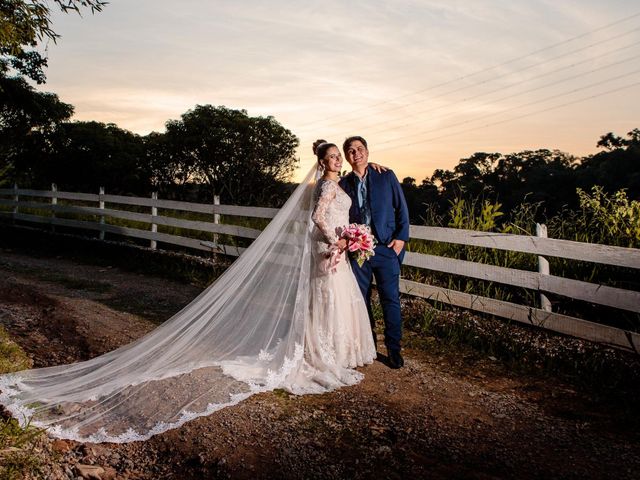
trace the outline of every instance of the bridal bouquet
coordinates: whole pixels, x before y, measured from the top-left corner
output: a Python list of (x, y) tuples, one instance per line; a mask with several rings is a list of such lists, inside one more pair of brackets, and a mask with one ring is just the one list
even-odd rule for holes
[(340, 229), (338, 233), (339, 237), (347, 240), (347, 249), (349, 253), (357, 262), (360, 267), (362, 267), (363, 263), (371, 257), (375, 255), (374, 250), (375, 243), (376, 243), (371, 231), (370, 227), (362, 224), (356, 224), (354, 223)]

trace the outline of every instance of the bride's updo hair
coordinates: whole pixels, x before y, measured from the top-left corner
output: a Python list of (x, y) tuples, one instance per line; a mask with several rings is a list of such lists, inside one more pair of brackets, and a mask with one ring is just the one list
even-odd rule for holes
[(328, 149), (332, 147), (336, 147), (337, 149), (336, 144), (330, 143), (323, 139), (317, 139), (313, 144), (313, 152), (316, 156), (319, 164), (325, 156)]

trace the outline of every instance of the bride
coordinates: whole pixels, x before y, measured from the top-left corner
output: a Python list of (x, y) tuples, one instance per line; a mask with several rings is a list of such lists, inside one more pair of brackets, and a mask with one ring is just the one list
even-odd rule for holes
[(372, 362), (376, 355), (365, 304), (345, 256), (345, 241), (337, 239), (336, 228), (348, 224), (349, 198), (336, 183), (342, 163), (339, 149), (333, 144), (320, 141), (313, 144), (319, 167), (313, 168), (262, 233), (231, 267), (187, 306), (159, 327), (140, 339), (101, 356), (78, 363), (24, 371), (0, 376), (0, 400), (23, 425), (30, 423), (45, 428), (55, 437), (91, 442), (125, 442), (145, 439), (240, 401), (256, 393), (281, 388), (295, 394), (322, 393), (360, 381), (363, 375), (353, 368)]
[[(348, 241), (338, 238), (337, 230), (349, 224), (350, 197), (338, 185), (338, 176), (342, 166), (341, 152), (336, 145), (319, 139), (314, 145), (314, 152), (324, 173), (315, 186), (312, 220), (315, 225), (312, 232), (312, 263), (310, 320), (305, 337), (305, 355), (315, 371), (328, 373), (326, 382), (314, 376), (314, 380), (329, 388), (355, 383), (362, 378), (362, 374), (350, 369), (373, 361), (377, 355), (371, 332), (368, 313), (360, 290), (345, 253)], [(339, 254), (336, 259), (338, 263), (333, 268), (331, 249), (336, 249)]]

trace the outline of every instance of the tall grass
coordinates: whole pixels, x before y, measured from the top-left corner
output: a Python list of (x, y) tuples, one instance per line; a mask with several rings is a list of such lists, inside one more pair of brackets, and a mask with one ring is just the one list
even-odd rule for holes
[[(510, 222), (501, 222), (505, 214), (500, 203), (495, 203), (482, 199), (472, 199), (456, 198), (451, 203), (449, 211), (443, 216), (436, 214), (434, 208), (428, 208), (426, 215), (430, 226), (436, 226), (488, 232), (515, 233), (530, 235), (535, 229), (535, 222), (530, 221), (535, 215), (536, 205), (524, 204), (512, 213)], [(410, 251), (517, 269), (535, 270), (537, 259), (535, 255), (509, 251), (448, 243), (412, 239), (406, 248)], [(536, 296), (524, 289), (460, 276), (403, 266), (403, 275), (412, 280), (455, 290), (503, 300), (535, 306)]]
[(548, 221), (549, 226), (555, 237), (583, 242), (596, 243), (635, 248), (640, 248), (640, 202), (628, 198), (625, 190), (620, 190), (612, 194), (608, 194), (599, 186), (593, 186), (590, 193), (581, 189), (577, 189), (580, 207), (578, 211), (566, 210)]
[[(554, 238), (636, 248), (640, 248), (640, 202), (628, 199), (624, 189), (609, 195), (600, 187), (594, 187), (590, 193), (579, 189), (580, 210), (566, 210), (547, 220), (548, 236)], [(482, 231), (535, 236), (536, 221), (542, 204), (523, 203), (510, 212), (503, 212), (501, 204), (480, 198), (470, 199), (459, 197), (451, 201), (449, 211), (443, 215), (438, 215), (433, 208), (427, 207), (424, 218), (427, 225)], [(539, 308), (539, 295), (530, 290), (484, 281), (403, 266), (403, 273), (406, 278), (428, 284)], [(537, 271), (537, 255), (495, 249), (420, 240), (412, 240), (407, 247), (411, 251), (522, 270)], [(637, 279), (637, 272), (632, 269), (571, 260), (557, 257), (548, 257), (551, 273), (558, 276), (632, 290), (640, 290), (640, 283)], [(554, 311), (640, 332), (640, 315), (611, 308), (551, 295)]]

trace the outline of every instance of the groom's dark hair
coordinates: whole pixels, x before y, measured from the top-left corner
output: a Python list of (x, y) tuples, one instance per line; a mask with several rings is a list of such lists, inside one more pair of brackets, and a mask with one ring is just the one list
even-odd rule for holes
[(343, 144), (343, 149), (345, 156), (347, 153), (347, 151), (351, 144), (355, 141), (360, 141), (365, 147), (368, 151), (368, 146), (366, 141), (363, 137), (359, 136), (351, 136), (346, 139)]

